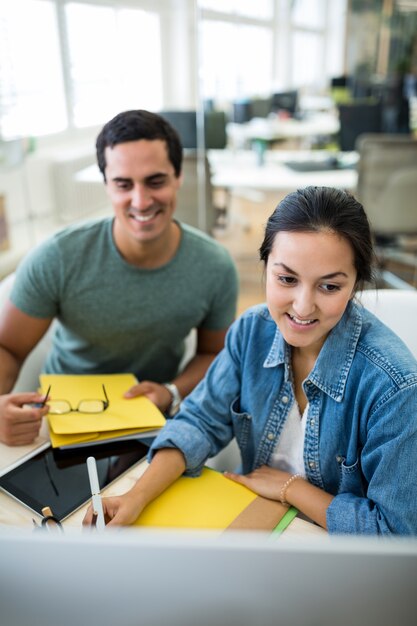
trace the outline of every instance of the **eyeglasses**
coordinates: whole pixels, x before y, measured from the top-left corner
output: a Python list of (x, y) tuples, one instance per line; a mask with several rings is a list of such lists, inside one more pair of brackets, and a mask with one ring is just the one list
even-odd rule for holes
[(72, 412), (77, 412), (93, 414), (104, 412), (109, 407), (109, 400), (103, 383), (102, 387), (105, 400), (89, 399), (81, 400), (75, 409), (67, 400), (54, 399), (52, 400), (48, 400), (51, 386), (48, 388), (43, 405), (48, 404), (50, 414), (64, 414)]

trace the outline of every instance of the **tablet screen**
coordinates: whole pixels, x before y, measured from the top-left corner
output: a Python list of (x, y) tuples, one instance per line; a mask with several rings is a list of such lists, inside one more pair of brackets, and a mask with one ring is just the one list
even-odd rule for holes
[(92, 456), (96, 458), (100, 490), (109, 485), (139, 461), (145, 458), (149, 448), (150, 440), (132, 439), (116, 443), (102, 444), (94, 446), (84, 446), (77, 449), (65, 450), (47, 448), (0, 477), (0, 487), (29, 508), (41, 515), (42, 508), (49, 506), (60, 522), (91, 499), (91, 494), (86, 462), (87, 457)]

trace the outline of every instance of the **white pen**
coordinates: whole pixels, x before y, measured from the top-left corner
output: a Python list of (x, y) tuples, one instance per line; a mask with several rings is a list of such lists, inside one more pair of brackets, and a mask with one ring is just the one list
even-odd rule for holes
[(97, 470), (96, 461), (95, 457), (91, 456), (87, 458), (87, 466), (92, 496), (92, 503), (94, 518), (96, 515), (96, 526), (97, 530), (104, 530), (105, 526), (105, 522), (103, 509), (98, 478)]

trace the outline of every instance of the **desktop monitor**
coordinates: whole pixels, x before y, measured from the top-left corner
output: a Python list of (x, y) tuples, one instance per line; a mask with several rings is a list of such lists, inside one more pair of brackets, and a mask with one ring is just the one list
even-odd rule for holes
[(272, 94), (271, 110), (275, 112), (284, 111), (288, 112), (292, 116), (296, 115), (298, 104), (298, 93), (296, 90), (284, 92), (276, 93)]
[(158, 113), (173, 126), (177, 132), (181, 140), (184, 149), (197, 149), (197, 125), (196, 110), (165, 110)]
[(255, 98), (251, 100), (251, 111), (253, 117), (259, 117), (263, 118), (268, 117), (271, 112), (272, 98)]
[(70, 533), (8, 531), (3, 527), (0, 531), (0, 621), (5, 626), (74, 626), (78, 624), (104, 626), (254, 626), (349, 626), (363, 624), (370, 626), (411, 626), (417, 622), (417, 540), (327, 537), (315, 535), (294, 539), (254, 532), (230, 532), (214, 536), (210, 534), (130, 529), (81, 532), (75, 529)]
[(340, 147), (341, 151), (352, 151), (356, 149), (356, 141), (361, 134), (368, 133), (380, 133), (382, 130), (381, 106), (380, 102), (368, 102), (359, 101), (346, 104), (338, 104), (340, 125), (339, 138)]
[(234, 123), (241, 124), (249, 122), (253, 118), (251, 103), (249, 100), (240, 100), (233, 102), (233, 108), (232, 119)]

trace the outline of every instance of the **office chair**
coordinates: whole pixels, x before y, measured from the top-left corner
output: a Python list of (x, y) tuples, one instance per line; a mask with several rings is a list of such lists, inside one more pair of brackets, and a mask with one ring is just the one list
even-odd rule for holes
[[(41, 371), (52, 342), (52, 336), (54, 323), (52, 323), (45, 335), (38, 344), (32, 351), (27, 358), (21, 370), (13, 390), (14, 392), (37, 391), (39, 384), (39, 375)], [(11, 292), (15, 276), (14, 272), (0, 281), (0, 310), (2, 309)]]
[(379, 273), (382, 283), (397, 287), (402, 285), (397, 276), (405, 270), (407, 276), (411, 276), (411, 283), (415, 280), (417, 269), (416, 247), (417, 225), (416, 199), (417, 195), (417, 140), (402, 134), (364, 134), (358, 139), (357, 148), (359, 153), (357, 195), (364, 207), (370, 221), (379, 265)]
[(356, 141), (361, 134), (366, 133), (378, 133), (382, 131), (381, 112), (381, 104), (378, 102), (356, 102), (352, 101), (351, 103), (338, 104), (340, 127), (339, 135), (340, 151), (353, 151), (356, 147)]
[(412, 289), (408, 290), (394, 289), (370, 289), (362, 292), (358, 299), (364, 306), (377, 316), (380, 320), (400, 337), (417, 359), (417, 327), (416, 323), (417, 315), (417, 290)]
[(417, 140), (404, 135), (384, 134), (364, 134), (358, 139), (357, 148), (359, 154), (357, 194), (367, 213), (377, 244), (394, 243), (398, 239), (398, 235), (417, 235), (417, 212), (416, 208), (417, 188)]

